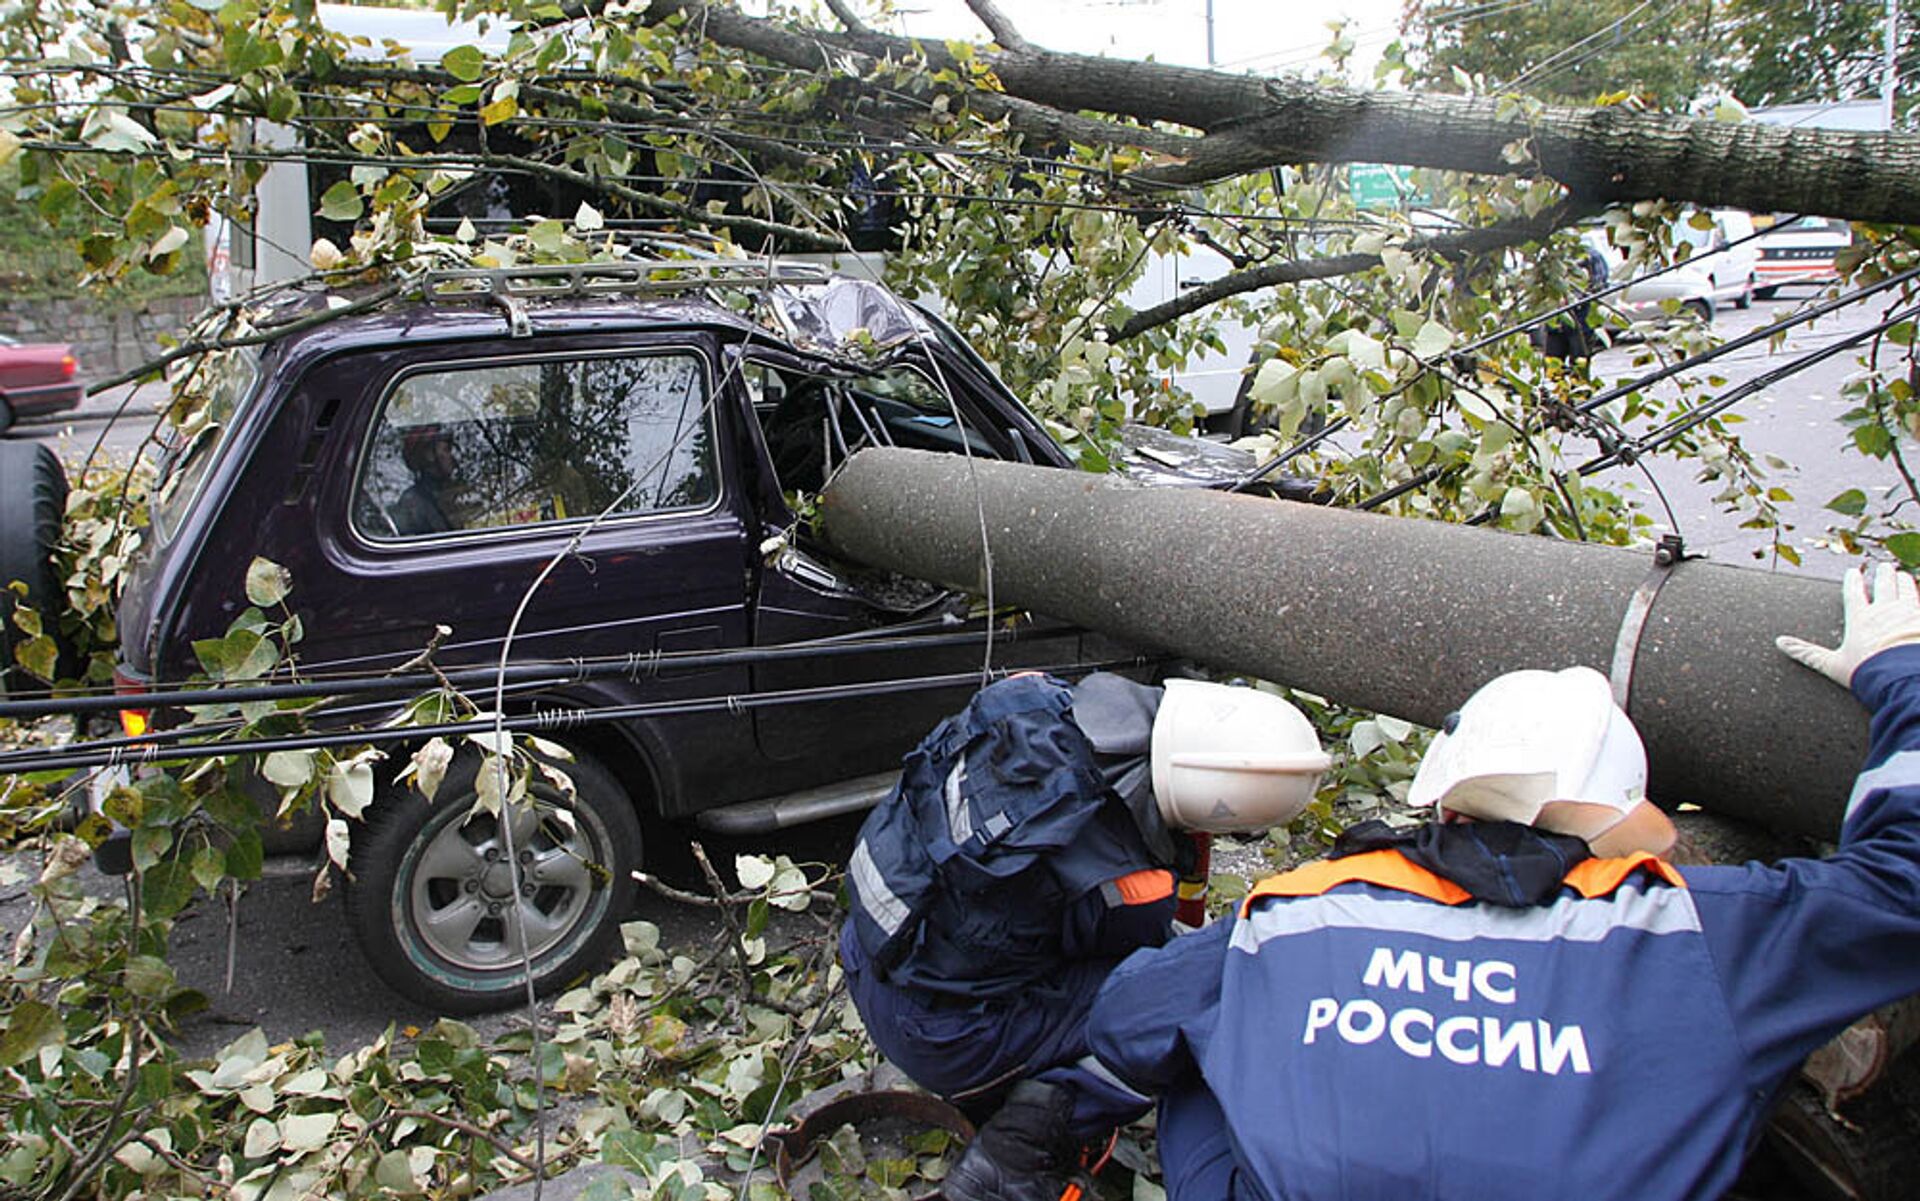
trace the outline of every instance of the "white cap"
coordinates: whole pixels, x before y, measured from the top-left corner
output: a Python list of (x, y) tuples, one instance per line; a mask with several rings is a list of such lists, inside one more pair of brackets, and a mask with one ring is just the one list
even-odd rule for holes
[(1295, 706), (1278, 696), (1257, 689), (1172, 678), (1154, 718), (1151, 746), (1153, 789), (1159, 812), (1171, 828), (1223, 833), (1262, 830), (1294, 820), (1312, 800), (1321, 774), (1331, 765), (1310, 722)]
[(1439, 818), (1456, 815), (1483, 820), (1507, 820), (1582, 838), (1602, 854), (1629, 848), (1602, 848), (1603, 837), (1629, 819), (1637, 847), (1661, 852), (1671, 843), (1672, 827), (1646, 800), (1647, 765), (1644, 747), (1630, 719), (1613, 701), (1607, 678), (1589, 667), (1576, 667), (1554, 672), (1527, 669), (1498, 676), (1474, 693), (1430, 746), (1412, 784), (1408, 800), (1415, 806), (1433, 805)]

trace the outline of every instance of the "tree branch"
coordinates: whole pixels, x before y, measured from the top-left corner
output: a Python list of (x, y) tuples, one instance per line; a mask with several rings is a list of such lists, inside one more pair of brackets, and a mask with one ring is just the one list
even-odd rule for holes
[[(1017, 132), (1093, 145), (1139, 147), (1170, 160), (1142, 169), (1130, 178), (1146, 186), (1189, 187), (1287, 163), (1383, 162), (1491, 175), (1551, 177), (1583, 197), (1610, 202), (1656, 198), (1902, 224), (1920, 223), (1920, 136), (1727, 123), (1626, 109), (1536, 106), (1505, 99), (1361, 91), (1291, 79), (1264, 79), (1193, 68), (1052, 52), (1030, 46), (1017, 52), (985, 50), (978, 57), (1003, 91), (976, 89), (966, 94), (967, 105), (990, 119), (1005, 118)], [(768, 21), (693, 0), (654, 0), (643, 19), (651, 23), (681, 15), (699, 21), (707, 38), (797, 68), (858, 77), (879, 57), (923, 56), (935, 68), (956, 66), (945, 45), (878, 34), (798, 33)], [(1201, 138), (1147, 127), (1161, 123), (1205, 131)], [(1142, 126), (1081, 114), (1131, 118)]]
[(1009, 51), (1022, 52), (1031, 49), (1030, 44), (1005, 15), (1001, 13), (992, 0), (966, 0), (968, 7), (989, 31), (1000, 46)]
[[(1183, 291), (1164, 302), (1139, 311), (1117, 325), (1109, 327), (1109, 340), (1118, 343), (1200, 310), (1228, 297), (1279, 285), (1345, 276), (1380, 265), (1379, 254), (1352, 253), (1344, 255), (1273, 263), (1228, 274)], [(1402, 248), (1449, 257), (1492, 251), (1540, 239), (1591, 210), (1591, 206), (1568, 203), (1550, 209), (1532, 220), (1412, 239)]]

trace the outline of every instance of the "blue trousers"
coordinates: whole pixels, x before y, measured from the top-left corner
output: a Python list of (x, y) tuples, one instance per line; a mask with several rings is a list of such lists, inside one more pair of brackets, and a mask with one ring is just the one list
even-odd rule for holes
[(1129, 1090), (1091, 1059), (1086, 1037), (1087, 1020), (1096, 993), (1118, 960), (1065, 962), (1054, 979), (1010, 997), (974, 1002), (897, 987), (870, 968), (851, 925), (844, 927), (839, 950), (849, 989), (869, 1036), (885, 1057), (921, 1086), (978, 1115), (991, 1114), (1014, 1082), (1033, 1077), (1065, 1088), (1075, 1100), (1070, 1132), (1082, 1141), (1094, 1139), (1146, 1112), (1151, 1100)]

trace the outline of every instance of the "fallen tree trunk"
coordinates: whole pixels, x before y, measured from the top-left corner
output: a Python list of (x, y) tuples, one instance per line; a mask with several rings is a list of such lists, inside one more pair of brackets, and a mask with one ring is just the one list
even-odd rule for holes
[[(856, 560), (984, 594), (991, 561), (994, 597), (1224, 670), (1254, 675), (1359, 707), (1434, 726), (1482, 683), (1505, 670), (1583, 664), (1608, 672), (1630, 600), (1650, 574), (1652, 554), (1211, 492), (1141, 488), (1117, 479), (934, 453), (887, 449), (857, 454), (821, 498), (822, 529), (835, 550)], [(1788, 832), (1833, 838), (1866, 746), (1866, 714), (1850, 695), (1778, 653), (1771, 641), (1780, 632), (1837, 643), (1841, 608), (1834, 583), (1690, 560), (1674, 567), (1650, 608), (1634, 655), (1628, 708), (1648, 745), (1654, 799), (1670, 805), (1686, 801)]]

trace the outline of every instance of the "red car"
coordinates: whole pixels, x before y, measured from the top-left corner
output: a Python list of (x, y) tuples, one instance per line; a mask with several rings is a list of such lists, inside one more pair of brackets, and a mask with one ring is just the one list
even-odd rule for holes
[(77, 377), (78, 364), (68, 345), (55, 343), (22, 343), (0, 334), (0, 432), (9, 428), (16, 417), (40, 415), (72, 408), (80, 404), (85, 387)]

